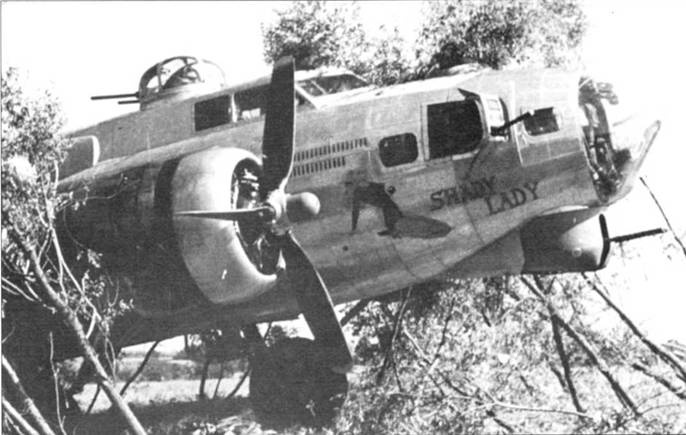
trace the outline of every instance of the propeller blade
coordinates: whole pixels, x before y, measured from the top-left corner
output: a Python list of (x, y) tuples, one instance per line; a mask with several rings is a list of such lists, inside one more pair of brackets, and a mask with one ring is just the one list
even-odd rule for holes
[(270, 206), (262, 206), (261, 207), (223, 211), (185, 211), (176, 213), (177, 216), (186, 216), (203, 218), (207, 218), (232, 221), (237, 220), (259, 220), (264, 221), (273, 219), (274, 211)]
[(263, 173), (259, 180), (260, 198), (266, 200), (270, 192), (278, 189), (283, 190), (291, 171), (294, 151), (295, 113), (294, 66), (293, 58), (289, 56), (281, 59), (274, 65), (266, 103), (266, 109), (262, 149), (263, 157)]
[(291, 231), (287, 231), (284, 235), (279, 237), (283, 257), (285, 261), (287, 275), (295, 293), (298, 304), (303, 313), (316, 342), (325, 351), (324, 355), (333, 371), (343, 373), (349, 371), (352, 366), (352, 356), (334, 309), (330, 295), (325, 284), (302, 248), (293, 236)]

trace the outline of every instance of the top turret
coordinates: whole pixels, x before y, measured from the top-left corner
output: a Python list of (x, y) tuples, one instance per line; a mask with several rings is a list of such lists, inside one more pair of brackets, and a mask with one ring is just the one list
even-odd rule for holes
[(176, 56), (165, 60), (154, 65), (147, 70), (140, 79), (137, 97), (142, 110), (153, 104), (162, 101), (174, 101), (199, 93), (205, 93), (221, 89), (225, 86), (225, 78), (222, 70), (212, 62), (188, 56)]

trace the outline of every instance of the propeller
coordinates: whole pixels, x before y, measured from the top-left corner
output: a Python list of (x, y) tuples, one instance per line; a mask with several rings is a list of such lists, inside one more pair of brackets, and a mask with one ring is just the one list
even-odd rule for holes
[[(292, 57), (287, 57), (275, 62), (267, 99), (262, 150), (262, 172), (258, 179), (260, 204), (253, 208), (218, 211), (184, 211), (175, 214), (183, 216), (258, 223), (261, 232), (277, 243), (285, 262), (285, 274), (294, 292), (299, 306), (317, 343), (322, 351), (322, 355), (333, 371), (346, 373), (352, 366), (352, 356), (335, 313), (329, 292), (323, 280), (289, 228), (282, 230), (291, 223), (289, 217), (313, 215), (319, 211), (319, 202), (312, 193), (293, 195), (286, 194), (284, 190), (291, 172), (294, 158), (295, 113), (294, 62)], [(289, 206), (293, 208), (292, 213), (287, 213)]]

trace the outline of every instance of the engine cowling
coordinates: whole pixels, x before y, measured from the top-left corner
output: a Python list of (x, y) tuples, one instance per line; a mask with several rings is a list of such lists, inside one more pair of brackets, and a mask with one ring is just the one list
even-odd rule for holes
[(608, 231), (604, 216), (594, 209), (579, 209), (540, 216), (533, 219), (520, 229), (521, 244), (524, 257), (523, 273), (555, 273), (593, 271), (605, 267), (608, 258), (610, 247), (607, 235)]
[(99, 178), (88, 182), (86, 187), (72, 191), (79, 204), (64, 211), (59, 220), (58, 229), (63, 247), (80, 244), (103, 254), (103, 261), (121, 280), (130, 293), (136, 309), (146, 316), (169, 313), (199, 303), (231, 304), (246, 301), (266, 291), (275, 285), (278, 251), (265, 254), (254, 246), (256, 241), (249, 224), (174, 215), (178, 212), (195, 209), (214, 210), (249, 207), (251, 202), (239, 193), (239, 188), (251, 193), (246, 186), (260, 172), (260, 162), (251, 152), (235, 148), (215, 148), (168, 161), (130, 169), (112, 176)]
[(558, 273), (592, 271), (605, 267), (610, 253), (610, 243), (607, 226), (600, 209), (572, 209), (565, 211), (559, 211), (534, 218), (518, 229), (510, 232), (462, 262), (456, 267), (455, 272), (465, 278), (472, 277), (495, 276), (506, 274), (537, 273)]
[[(241, 231), (242, 227), (238, 222), (185, 216), (173, 216), (173, 223), (180, 253), (190, 274), (204, 295), (212, 302), (221, 304), (242, 302), (253, 298), (274, 286), (277, 276), (273, 273), (263, 273), (246, 252), (247, 245), (251, 243)], [(249, 151), (233, 148), (223, 148), (205, 151), (185, 157), (179, 163), (171, 182), (172, 200), (172, 213), (191, 210), (220, 211), (239, 208), (241, 199), (239, 193), (242, 172), (255, 174), (260, 169), (258, 160)]]

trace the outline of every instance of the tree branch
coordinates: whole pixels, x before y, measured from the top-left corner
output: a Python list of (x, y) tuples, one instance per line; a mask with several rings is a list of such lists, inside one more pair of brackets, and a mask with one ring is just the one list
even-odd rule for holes
[[(611, 308), (617, 313), (620, 318), (639, 339), (654, 353), (662, 360), (675, 370), (678, 376), (682, 381), (686, 382), (686, 369), (671, 355), (651, 340), (644, 334), (639, 329), (619, 307), (612, 301), (607, 292), (600, 289), (598, 285), (594, 282), (583, 272), (582, 275), (591, 287), (607, 304)], [(596, 279), (602, 286), (602, 282), (596, 274)]]
[(226, 399), (233, 397), (239, 390), (242, 385), (251, 372), (252, 368), (250, 366), (244, 373), (243, 375), (237, 384), (234, 388), (228, 395)]
[(19, 426), (21, 429), (20, 433), (22, 432), (31, 435), (40, 435), (23, 417), (11, 404), (3, 394), (2, 399), (2, 407), (7, 416), (12, 420), (12, 422)]
[(215, 387), (213, 395), (213, 399), (216, 399), (217, 397), (221, 381), (222, 381), (224, 373), (224, 361), (220, 361), (220, 370), (218, 378)]
[(18, 229), (14, 225), (8, 232), (12, 239), (28, 257), (30, 266), (40, 285), (45, 300), (56, 310), (75, 337), (80, 352), (94, 367), (98, 384), (102, 387), (112, 404), (126, 421), (130, 429), (137, 435), (145, 435), (145, 430), (129, 407), (118, 394), (85, 334), (82, 325), (72, 309), (67, 304), (61, 295), (54, 291), (47, 276), (42, 268), (34, 250), (20, 237)]
[(560, 333), (560, 328), (557, 317), (551, 313), (551, 322), (553, 333), (553, 335), (557, 350), (559, 356), (563, 367), (566, 384), (574, 406), (578, 412), (584, 413), (585, 411), (580, 404), (571, 374), (570, 366), (567, 354), (564, 347), (564, 343)]
[(52, 330), (49, 334), (49, 345), (50, 343), (49, 361), (51, 372), (53, 379), (55, 398), (56, 416), (60, 431), (63, 435), (67, 435), (66, 434), (60, 409), (60, 399), (59, 382), (57, 374), (54, 363), (54, 342)]
[(49, 425), (33, 401), (28, 395), (24, 389), (16, 373), (11, 365), (4, 355), (2, 355), (2, 366), (7, 376), (7, 378), (3, 380), (3, 383), (8, 382), (12, 385), (22, 403), (22, 407), (26, 409), (36, 425), (37, 425), (39, 433), (42, 435), (54, 435), (54, 433)]
[(97, 386), (96, 391), (86, 412), (85, 415), (89, 415), (91, 412), (101, 391), (101, 387), (98, 383)]
[(342, 328), (344, 326), (362, 311), (373, 299), (364, 299), (359, 301), (348, 311), (344, 315), (340, 322)]
[(683, 388), (679, 388), (671, 383), (670, 381), (652, 370), (647, 366), (639, 362), (635, 362), (631, 364), (633, 368), (658, 382), (679, 398), (686, 401), (686, 390)]
[(552, 413), (571, 415), (586, 419), (593, 419), (592, 417), (586, 414), (578, 412), (566, 410), (553, 409), (523, 406), (506, 403), (498, 401), (496, 401), (487, 404), (490, 405), (512, 410), (533, 412)]
[(641, 416), (637, 408), (633, 401), (610, 372), (605, 363), (592, 348), (585, 338), (580, 335), (568, 324), (563, 320), (551, 303), (538, 289), (523, 276), (520, 276), (520, 280), (531, 290), (548, 309), (550, 313), (551, 317), (556, 317), (559, 321), (559, 325), (563, 327), (569, 336), (576, 341), (588, 356), (591, 361), (606, 379), (610, 385), (613, 391), (621, 403), (630, 409), (636, 416)]
[(393, 346), (400, 332), (402, 320), (412, 289), (411, 287), (407, 289), (404, 295), (400, 306), (395, 316), (394, 326), (391, 338), (385, 353), (383, 362), (380, 370), (376, 378), (377, 386), (382, 380), (386, 369), (390, 364), (394, 364), (392, 352), (393, 350)]
[(145, 366), (148, 362), (154, 351), (156, 347), (161, 341), (158, 340), (150, 347), (141, 363), (137, 369), (134, 373), (125, 384), (122, 388), (119, 393), (124, 398), (125, 393), (128, 388), (142, 372)]
[(672, 235), (681, 248), (685, 257), (686, 255), (686, 247), (677, 234), (671, 224), (659, 201), (650, 188), (646, 182), (644, 177), (640, 177), (641, 181), (646, 188), (656, 205), (658, 209), (662, 215)]
[(441, 339), (437, 347), (432, 361), (429, 367), (432, 367), (437, 361), (440, 356), (441, 349), (445, 345), (447, 338), (448, 326), (453, 317), (453, 310), (455, 302), (455, 297), (452, 297), (450, 304), (448, 308), (448, 313), (445, 318), (443, 328), (442, 327)]

